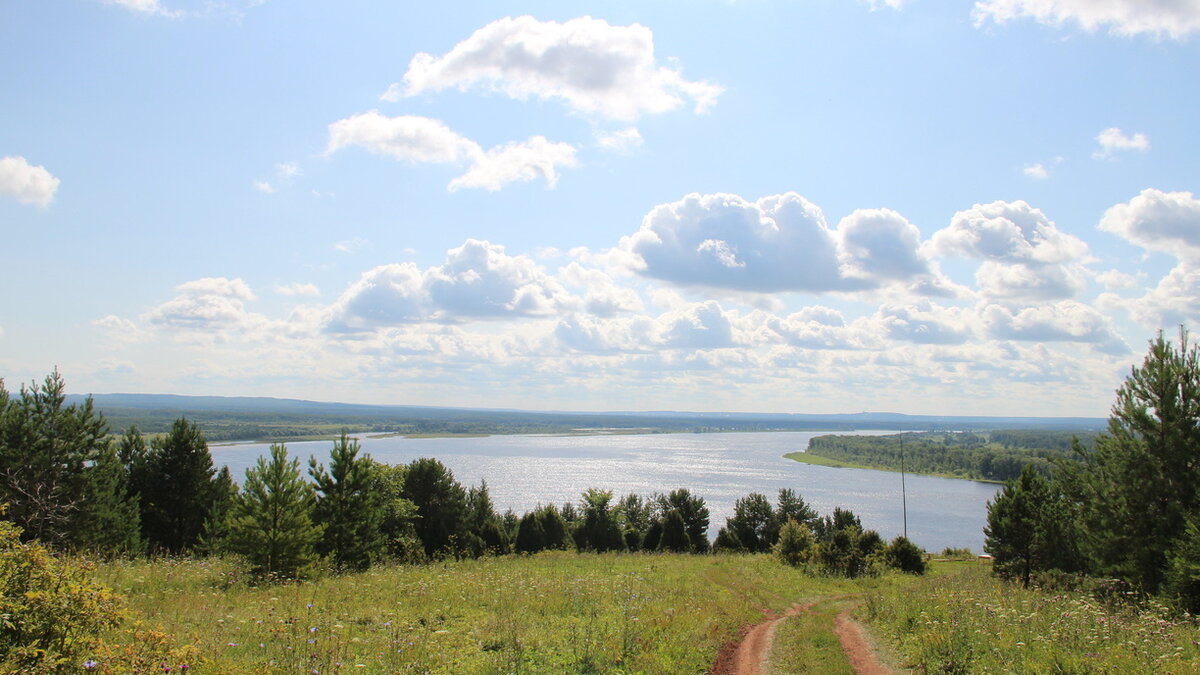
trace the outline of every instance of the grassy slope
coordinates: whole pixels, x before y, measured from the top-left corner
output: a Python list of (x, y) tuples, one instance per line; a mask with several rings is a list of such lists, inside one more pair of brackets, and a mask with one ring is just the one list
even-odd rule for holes
[(743, 626), (762, 620), (761, 608), (780, 612), (795, 602), (876, 587), (879, 580), (853, 582), (814, 578), (765, 556), (581, 555), (561, 553), (402, 567), (381, 567), (365, 573), (301, 584), (253, 588), (236, 581), (224, 588), (237, 569), (223, 561), (125, 562), (100, 566), (103, 580), (128, 596), (133, 614), (194, 646), (205, 662), (190, 672), (231, 673), (321, 672), (326, 673), (548, 673), (581, 672), (670, 674), (707, 672), (720, 646), (736, 638)]
[(871, 594), (856, 614), (893, 643), (905, 665), (923, 673), (1200, 673), (1200, 645), (1196, 620), (1174, 618), (1163, 608), (1151, 603), (1138, 608), (1104, 605), (1086, 593), (1057, 590), (1026, 589), (994, 579), (988, 565), (970, 562), (936, 564), (934, 573), (918, 581), (916, 586), (902, 590), (894, 588)]

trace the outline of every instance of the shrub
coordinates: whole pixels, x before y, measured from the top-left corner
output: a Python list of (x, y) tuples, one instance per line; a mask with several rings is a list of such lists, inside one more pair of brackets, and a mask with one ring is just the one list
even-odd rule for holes
[(75, 672), (99, 644), (98, 634), (119, 625), (124, 617), (124, 603), (121, 597), (90, 579), (90, 567), (69, 559), (56, 557), (39, 542), (21, 543), (21, 529), (9, 521), (0, 521), (0, 611), (4, 612), (0, 626), (0, 672), (10, 673), (25, 672), (38, 673)]
[(778, 541), (774, 548), (776, 554), (786, 565), (797, 566), (807, 561), (811, 555), (814, 544), (814, 539), (810, 529), (805, 525), (801, 524), (794, 520), (788, 520), (780, 530)]
[(902, 536), (897, 536), (888, 546), (885, 553), (885, 559), (889, 567), (895, 568), (905, 572), (916, 574), (924, 574), (926, 570), (926, 565), (922, 551), (913, 542)]

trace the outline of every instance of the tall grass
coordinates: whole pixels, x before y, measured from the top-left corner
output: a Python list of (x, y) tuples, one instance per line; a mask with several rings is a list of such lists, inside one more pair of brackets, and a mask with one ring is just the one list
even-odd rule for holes
[(1200, 631), (1195, 619), (1172, 617), (1163, 606), (1152, 604), (1108, 606), (1084, 592), (1029, 589), (999, 581), (990, 575), (990, 566), (973, 563), (941, 563), (942, 572), (923, 579), (913, 588), (870, 593), (865, 607), (858, 614), (895, 642), (909, 667), (927, 673), (1200, 673)]
[[(102, 580), (128, 597), (131, 611), (148, 625), (156, 626), (189, 651), (188, 673), (705, 673), (722, 645), (737, 638), (741, 627), (762, 620), (761, 608), (781, 613), (794, 602), (855, 588), (850, 582), (815, 578), (764, 556), (588, 555), (547, 553), (416, 566), (378, 567), (364, 573), (295, 584), (255, 587), (244, 584), (238, 564), (220, 559), (113, 563), (100, 567)], [(165, 663), (176, 673), (184, 663)]]

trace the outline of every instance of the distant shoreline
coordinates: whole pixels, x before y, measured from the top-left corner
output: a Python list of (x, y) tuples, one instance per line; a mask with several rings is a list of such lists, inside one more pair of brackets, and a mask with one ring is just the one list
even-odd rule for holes
[[(899, 473), (898, 469), (888, 467), (864, 465), (846, 462), (817, 455), (810, 454), (805, 451), (786, 453), (783, 457), (792, 460), (803, 463), (834, 468), (861, 469)], [(1003, 485), (1004, 481), (972, 478), (942, 473), (926, 473), (910, 471), (904, 471), (909, 474), (968, 481), (996, 485)]]

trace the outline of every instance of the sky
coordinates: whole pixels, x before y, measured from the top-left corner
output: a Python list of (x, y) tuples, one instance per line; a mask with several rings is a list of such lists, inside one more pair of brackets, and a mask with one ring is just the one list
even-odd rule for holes
[(1200, 324), (1200, 0), (700, 0), (407, 3), (370, 0), (59, 0), (0, 4), (0, 261), (0, 375), (9, 391), (59, 368), (70, 391), (265, 396), (343, 402), (562, 410), (668, 410), (826, 413), (872, 411), (956, 415), (1106, 416), (1121, 382), (1157, 333)]

